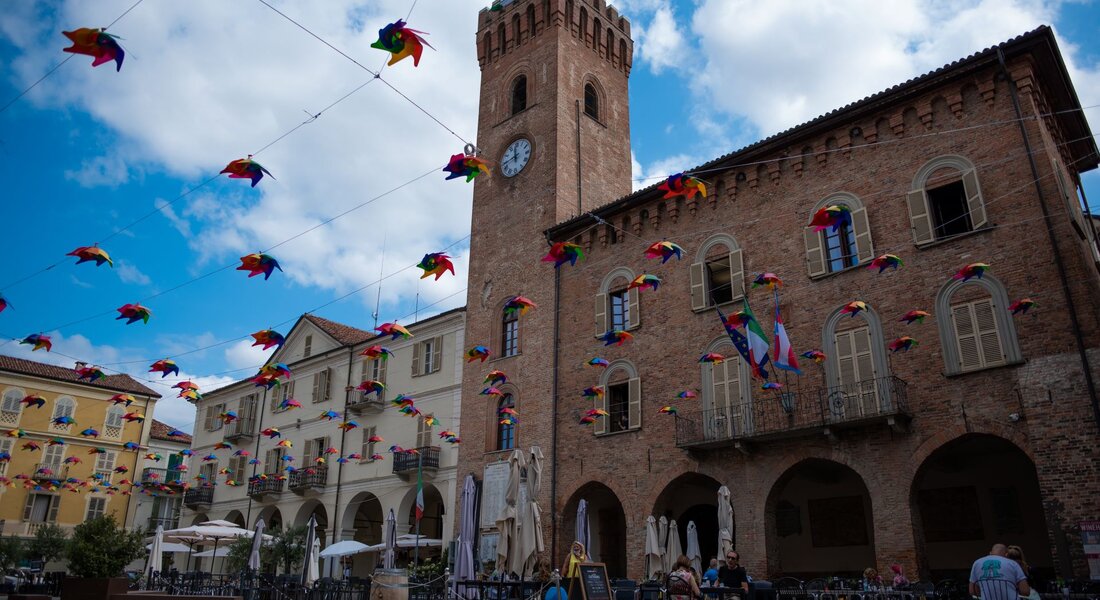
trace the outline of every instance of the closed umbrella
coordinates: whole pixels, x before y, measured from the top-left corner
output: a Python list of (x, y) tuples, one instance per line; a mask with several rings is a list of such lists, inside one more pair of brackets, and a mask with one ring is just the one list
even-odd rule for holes
[(733, 513), (732, 506), (730, 502), (730, 490), (725, 486), (721, 486), (718, 491), (718, 525), (719, 533), (718, 544), (720, 556), (725, 556), (729, 551), (733, 549)]
[(472, 590), (465, 586), (459, 593), (459, 582), (474, 580), (475, 576), (473, 549), (475, 537), (477, 533), (476, 515), (477, 489), (474, 477), (471, 473), (465, 479), (462, 491), (461, 502), (461, 515), (456, 546), (454, 581), (454, 590), (456, 595), (463, 598), (470, 598), (470, 591), (474, 592), (476, 598), (476, 587)]
[(395, 547), (396, 541), (396, 521), (393, 509), (391, 508), (387, 516), (385, 525), (383, 542), (385, 545), (383, 552), (383, 569), (395, 569), (396, 555)]
[(676, 564), (676, 559), (680, 558), (680, 555), (684, 553), (684, 547), (680, 542), (680, 529), (676, 524), (676, 519), (672, 519), (668, 524), (668, 543), (665, 547), (665, 562), (667, 565), (665, 568), (665, 573), (672, 573), (672, 566)]
[(265, 527), (265, 523), (263, 519), (259, 518), (256, 523), (253, 535), (252, 544), (247, 566), (254, 573), (258, 572), (261, 568), (260, 553), (260, 549), (263, 538), (263, 532)]
[(532, 447), (527, 468), (527, 505), (521, 512), (522, 520), (519, 530), (521, 564), (520, 562), (521, 576), (527, 573), (533, 573), (538, 555), (545, 550), (541, 526), (541, 519), (540, 508), (537, 500), (541, 487), (541, 480), (542, 462), (544, 457), (539, 447)]
[(698, 574), (702, 575), (703, 571), (701, 567), (702, 557), (698, 539), (698, 533), (697, 528), (693, 521), (689, 521), (687, 528), (686, 551), (686, 555), (691, 561), (693, 567)]
[(158, 524), (151, 547), (146, 570), (151, 579), (154, 573), (158, 573), (162, 571), (162, 563), (163, 545), (164, 531), (163, 526)]
[[(317, 524), (315, 515), (311, 515), (310, 519), (308, 523), (304, 546), (305, 550), (305, 563), (303, 566), (301, 583), (305, 587), (310, 587), (317, 578), (313, 576), (316, 574), (316, 564), (312, 550), (314, 542), (316, 539), (316, 528)], [(309, 565), (313, 561), (313, 568)]]
[(588, 516), (588, 504), (586, 500), (582, 499), (578, 502), (577, 516), (575, 532), (575, 540), (581, 543), (586, 550), (590, 561), (595, 562), (599, 562), (590, 544), (590, 526)]
[(656, 519), (651, 514), (646, 520), (645, 553), (645, 563), (646, 567), (645, 576), (649, 579), (653, 579), (655, 574), (662, 569), (661, 561), (662, 553), (660, 545)]
[(668, 520), (665, 516), (661, 516), (658, 522), (658, 539), (661, 555), (661, 571), (667, 575), (670, 571), (670, 559), (667, 555), (667, 546), (669, 534), (668, 525)]
[(312, 543), (308, 557), (307, 586), (311, 586), (320, 578), (319, 569), (321, 547), (321, 542), (320, 538), (315, 536)]
[(501, 568), (503, 574), (518, 573), (522, 570), (524, 561), (519, 538), (519, 493), (521, 473), (525, 463), (523, 454), (518, 450), (513, 450), (510, 459), (510, 471), (506, 489), (505, 504), (496, 522), (500, 535), (497, 548), (497, 566)]

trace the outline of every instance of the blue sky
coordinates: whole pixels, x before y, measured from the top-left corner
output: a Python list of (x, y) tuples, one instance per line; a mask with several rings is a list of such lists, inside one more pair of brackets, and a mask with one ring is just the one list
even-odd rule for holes
[[(75, 57), (0, 115), (0, 179), (5, 185), (0, 290), (14, 307), (0, 314), (0, 339), (42, 332), (55, 336), (55, 352), (49, 355), (3, 340), (0, 352), (70, 365), (73, 357), (142, 377), (153, 360), (174, 356), (184, 372), (208, 389), (251, 374), (264, 358), (249, 346), (249, 333), (271, 326), (283, 332), (305, 311), (370, 329), (380, 273), (388, 276), (381, 288), (380, 319), (405, 322), (463, 304), (471, 187), (433, 172), (476, 135), (478, 70), (472, 40), (480, 1), (420, 0), (411, 11), (410, 26), (429, 32), (432, 45), (416, 70), (409, 61), (384, 69), (383, 77), (445, 124), (452, 134), (378, 82), (367, 85), (255, 157), (275, 174), (252, 190), (246, 182), (213, 177), (228, 161), (256, 151), (371, 79), (370, 75), (257, 2), (145, 0), (113, 27), (128, 53), (121, 73), (106, 65), (92, 70), (89, 57)], [(631, 19), (636, 45), (630, 97), (636, 188), (717, 156), (1045, 23), (1055, 25), (1083, 105), (1100, 104), (1100, 7), (1090, 2), (898, 0), (886, 7), (871, 1), (630, 0), (616, 3)], [(60, 30), (108, 24), (135, 0), (16, 2), (0, 19), (0, 106), (66, 57)], [(380, 51), (369, 48), (379, 26), (409, 13), (409, 1), (325, 1), (283, 0), (275, 5), (373, 70), (385, 61)], [(265, 281), (234, 270), (239, 256), (283, 243), (272, 252), (286, 269)], [(446, 249), (456, 258), (458, 277), (418, 282), (414, 265), (424, 253)], [(168, 390), (166, 378), (157, 417), (189, 431), (193, 410)], [(116, 266), (75, 265), (65, 252), (99, 241)], [(122, 325), (113, 309), (140, 300), (155, 312), (149, 324)], [(1095, 205), (1100, 197), (1095, 173), (1085, 180)], [(1094, 127), (1100, 112), (1088, 111)]]

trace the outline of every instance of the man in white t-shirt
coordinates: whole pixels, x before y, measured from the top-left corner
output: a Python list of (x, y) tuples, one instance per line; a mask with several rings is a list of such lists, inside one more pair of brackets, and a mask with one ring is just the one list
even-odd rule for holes
[(1003, 544), (998, 543), (993, 546), (988, 556), (976, 560), (973, 564), (969, 580), (969, 591), (972, 597), (979, 597), (983, 600), (1015, 600), (1019, 597), (1027, 597), (1030, 593), (1030, 588), (1025, 574), (1016, 562), (1006, 557), (1007, 547)]

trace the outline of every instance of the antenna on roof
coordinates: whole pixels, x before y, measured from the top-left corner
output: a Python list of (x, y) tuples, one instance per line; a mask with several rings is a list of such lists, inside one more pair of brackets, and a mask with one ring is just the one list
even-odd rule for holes
[(372, 315), (374, 328), (377, 328), (380, 308), (380, 299), (383, 275), (384, 271), (384, 264), (386, 244), (387, 237), (384, 232), (382, 251), (380, 262), (380, 272), (378, 286), (376, 293), (376, 302), (373, 314)]

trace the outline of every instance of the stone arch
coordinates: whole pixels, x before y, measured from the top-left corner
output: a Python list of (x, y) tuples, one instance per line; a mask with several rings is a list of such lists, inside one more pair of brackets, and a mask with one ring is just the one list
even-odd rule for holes
[(920, 167), (915, 174), (910, 187), (911, 191), (923, 190), (929, 182), (931, 175), (940, 169), (949, 168), (964, 173), (975, 168), (974, 164), (965, 157), (958, 155), (941, 155), (930, 160)]
[(612, 284), (617, 280), (621, 278), (625, 278), (629, 284), (635, 277), (633, 270), (625, 266), (620, 266), (612, 270), (605, 276), (601, 282), (599, 290), (600, 293), (610, 293)]
[(587, 9), (582, 5), (579, 12), (579, 17), (578, 28), (581, 41), (587, 45), (588, 43), (588, 27), (589, 22)]
[(625, 577), (627, 573), (627, 532), (629, 527), (620, 494), (615, 491), (611, 483), (601, 478), (581, 484), (569, 497), (563, 506), (559, 556), (566, 556), (575, 537), (579, 500), (585, 500), (588, 506), (588, 519), (591, 538), (588, 550), (590, 560), (606, 564), (609, 577)]
[(709, 252), (718, 246), (724, 246), (731, 252), (737, 250), (741, 250), (739, 244), (732, 235), (725, 233), (716, 233), (707, 238), (700, 246), (696, 254), (696, 258), (695, 262), (705, 262)]
[(817, 457), (803, 457), (788, 460), (791, 464), (782, 470), (774, 469), (778, 475), (770, 487), (765, 503), (765, 531), (768, 572), (808, 579), (839, 574), (858, 576), (867, 565), (876, 565), (872, 501), (864, 477), (845, 462)]
[(340, 525), (343, 532), (353, 532), (351, 538), (369, 545), (381, 542), (382, 528), (384, 517), (381, 501), (374, 493), (367, 491), (362, 491), (355, 494), (344, 507)]
[(624, 371), (628, 378), (632, 379), (639, 377), (637, 369), (631, 361), (627, 359), (618, 359), (612, 362), (602, 371), (599, 381), (599, 385), (606, 387), (611, 380), (614, 373), (618, 371)]
[[(822, 333), (822, 348), (828, 357), (825, 363), (826, 384), (830, 389), (835, 388), (839, 389), (842, 383), (850, 387), (855, 382), (842, 382), (837, 359), (838, 354), (836, 336), (838, 327), (843, 319), (862, 318), (869, 330), (870, 356), (872, 361), (873, 379), (888, 377), (890, 372), (884, 340), (881, 320), (873, 308), (868, 304), (866, 310), (860, 311), (859, 315), (852, 317), (842, 313), (843, 307), (837, 307), (827, 316)], [(879, 406), (887, 407), (891, 405), (890, 385), (880, 385), (869, 391), (877, 394)], [(861, 374), (860, 382), (870, 380)], [(862, 392), (855, 390), (857, 394)]]
[(500, 409), (504, 407), (510, 395), (511, 407), (521, 414), (523, 410), (520, 406), (520, 397), (517, 386), (510, 382), (498, 386), (498, 389), (504, 394), (500, 397), (488, 396), (489, 400), (486, 404), (486, 424), (491, 435), (486, 436), (486, 451), (510, 451), (518, 446), (518, 437), (520, 432), (518, 427), (511, 426), (510, 433), (512, 437), (512, 446), (507, 448), (500, 448), (502, 434), (506, 433), (500, 422)]
[[(673, 477), (660, 490), (653, 502), (652, 514), (658, 518), (665, 515), (670, 522), (675, 519), (682, 546), (686, 550), (688, 522), (694, 522), (697, 528), (703, 569), (705, 569), (710, 557), (718, 556), (718, 526), (717, 505), (718, 491), (722, 483), (708, 475), (696, 472), (687, 472)], [(730, 532), (736, 541), (736, 511), (734, 511), (734, 531)]]
[(192, 525), (199, 525), (199, 524), (210, 520), (206, 514), (202, 513), (198, 513), (193, 517), (192, 521)]
[[(846, 205), (850, 210), (850, 222), (841, 237), (831, 233), (831, 228), (824, 231), (817, 232), (807, 227), (804, 233), (811, 276), (844, 270), (874, 259), (873, 239), (866, 207), (857, 195), (844, 191), (838, 191), (830, 194), (820, 200), (807, 215), (805, 223), (809, 224), (818, 210), (833, 205)], [(838, 239), (842, 256), (830, 257), (828, 238)], [(843, 247), (846, 241), (848, 248)], [(820, 260), (816, 255), (820, 252)]]
[(225, 520), (235, 523), (238, 526), (242, 528), (246, 527), (245, 519), (243, 513), (239, 510), (232, 510), (225, 516)]
[[(425, 505), (424, 516), (420, 522), (421, 536), (442, 539), (444, 516), (446, 512), (446, 508), (441, 491), (433, 483), (425, 482), (423, 486)], [(417, 495), (417, 487), (411, 486), (400, 501), (396, 516), (399, 534), (403, 527), (412, 532), (415, 528), (415, 503)]]
[(1008, 309), (1010, 301), (1004, 286), (996, 277), (988, 273), (980, 278), (972, 278), (967, 281), (951, 280), (942, 287), (937, 294), (934, 307), (938, 332), (940, 337), (946, 374), (956, 374), (962, 372), (956, 340), (957, 335), (951, 308), (952, 297), (966, 286), (974, 286), (979, 287), (989, 294), (993, 305), (993, 314), (1000, 337), (1001, 347), (1006, 364), (1013, 364), (1023, 360), (1013, 318)]
[(257, 520), (261, 518), (264, 520), (266, 529), (270, 531), (273, 530), (282, 529), (285, 525), (281, 511), (276, 505), (264, 507), (257, 516)]
[(294, 522), (294, 526), (307, 526), (311, 516), (316, 517), (317, 525), (316, 529), (318, 538), (322, 540), (322, 547), (324, 547), (330, 526), (327, 508), (323, 503), (316, 499), (312, 499), (303, 503), (298, 510)]
[(503, 55), (506, 50), (506, 25), (502, 22), (498, 24), (497, 33), (497, 45), (499, 49), (500, 54)]

